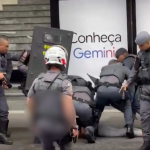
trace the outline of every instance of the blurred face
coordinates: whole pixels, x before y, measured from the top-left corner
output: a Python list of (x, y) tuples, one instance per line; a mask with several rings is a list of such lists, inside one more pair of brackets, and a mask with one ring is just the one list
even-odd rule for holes
[(150, 41), (148, 42), (143, 43), (145, 44), (139, 45), (138, 45), (140, 50), (143, 50), (144, 51), (148, 49), (149, 47), (150, 49)]
[(1, 40), (0, 43), (0, 53), (7, 53), (8, 51), (9, 46), (9, 42), (6, 40)]
[(123, 60), (124, 60), (126, 56), (123, 54), (121, 55), (117, 58), (118, 63), (119, 62), (123, 62)]

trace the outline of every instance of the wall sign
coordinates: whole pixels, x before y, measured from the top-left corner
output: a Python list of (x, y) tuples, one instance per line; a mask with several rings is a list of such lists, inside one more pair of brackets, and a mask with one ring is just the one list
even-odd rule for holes
[(126, 0), (61, 0), (59, 2), (60, 24), (60, 28), (72, 31), (74, 31), (74, 35), (72, 49), (70, 59), (68, 74), (73, 75), (78, 75), (83, 77), (88, 80), (87, 72), (88, 73), (96, 77), (99, 77), (101, 69), (104, 65), (107, 65), (109, 60), (114, 58), (115, 50), (121, 47), (127, 48), (127, 27), (126, 4)]

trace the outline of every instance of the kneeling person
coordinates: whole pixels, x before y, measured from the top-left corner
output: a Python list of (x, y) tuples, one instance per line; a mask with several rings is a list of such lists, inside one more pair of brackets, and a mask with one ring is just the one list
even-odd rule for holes
[[(85, 128), (85, 136), (89, 144), (90, 143), (95, 143), (95, 135), (94, 133), (97, 128), (98, 124), (97, 116), (95, 112), (94, 108), (92, 109), (92, 105), (94, 105), (94, 99), (93, 101), (94, 95), (93, 93), (94, 89), (93, 87), (92, 89), (92, 83), (90, 82), (88, 82), (81, 77), (79, 76), (68, 75), (69, 80), (70, 79), (73, 86), (73, 101), (76, 113), (79, 118), (77, 120), (78, 124), (81, 128)], [(89, 106), (90, 104), (91, 106)]]
[(114, 60), (114, 61), (111, 62), (110, 65), (104, 66), (101, 71), (100, 77), (100, 81), (99, 86), (97, 90), (96, 104), (96, 108), (103, 112), (104, 108), (107, 104), (111, 104), (112, 106), (117, 103), (122, 103), (124, 104), (123, 109), (124, 107), (124, 115), (127, 126), (127, 130), (126, 134), (129, 138), (133, 138), (134, 137), (133, 126), (133, 118), (132, 113), (131, 102), (128, 98), (122, 99), (122, 95), (119, 92), (119, 90), (122, 84), (128, 77), (130, 73), (130, 70), (126, 67)]
[(38, 78), (36, 78), (31, 87), (28, 93), (27, 104), (28, 108), (32, 111), (33, 119), (33, 126), (38, 130), (37, 134), (40, 138), (42, 142), (43, 150), (54, 150), (55, 148), (53, 144), (54, 141), (56, 141), (60, 147), (61, 150), (66, 150), (71, 143), (72, 139), (71, 135), (70, 137), (70, 133), (71, 127), (73, 132), (73, 136), (77, 136), (78, 134), (78, 127), (76, 124), (76, 117), (75, 110), (73, 105), (72, 96), (72, 86), (66, 75), (61, 74), (60, 71), (63, 71), (65, 69), (68, 55), (66, 49), (60, 46), (54, 46), (50, 48), (50, 49), (46, 51), (44, 58), (46, 63), (45, 63), (48, 70), (46, 74), (40, 74)]

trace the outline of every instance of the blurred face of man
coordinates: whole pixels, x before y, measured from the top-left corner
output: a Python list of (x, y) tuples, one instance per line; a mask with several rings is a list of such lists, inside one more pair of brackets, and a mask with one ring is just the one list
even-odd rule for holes
[(140, 50), (144, 51), (148, 49), (149, 47), (150, 49), (150, 41), (146, 42), (144, 44), (140, 45), (138, 45)]
[(0, 53), (7, 53), (8, 51), (9, 46), (9, 42), (7, 40), (3, 39), (1, 39), (0, 42)]
[(127, 54), (126, 52), (124, 53), (119, 56), (118, 55), (117, 61), (119, 62), (123, 62), (123, 61), (125, 58)]

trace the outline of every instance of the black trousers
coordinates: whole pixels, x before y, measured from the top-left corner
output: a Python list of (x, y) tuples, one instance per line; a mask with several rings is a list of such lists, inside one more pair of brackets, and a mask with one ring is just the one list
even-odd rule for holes
[(6, 98), (4, 90), (2, 86), (0, 86), (0, 120), (4, 120), (4, 121), (8, 120), (8, 114), (9, 114), (8, 110), (9, 110)]
[(111, 104), (112, 106), (117, 103), (119, 104), (124, 103), (123, 111), (126, 124), (133, 124), (133, 117), (132, 112), (131, 101), (128, 99), (122, 100), (122, 96), (119, 92), (120, 89), (116, 87), (110, 86), (108, 87), (104, 86), (100, 86), (97, 91), (96, 103), (96, 107), (99, 111), (103, 112), (104, 109), (107, 104)]
[(41, 135), (41, 139), (43, 150), (55, 150), (55, 147), (53, 143), (56, 142), (57, 142), (57, 143), (60, 148), (60, 150), (71, 150), (72, 142), (72, 136), (71, 138), (70, 133), (68, 133), (64, 136), (60, 134), (59, 135), (57, 134), (48, 133), (44, 133)]

